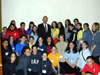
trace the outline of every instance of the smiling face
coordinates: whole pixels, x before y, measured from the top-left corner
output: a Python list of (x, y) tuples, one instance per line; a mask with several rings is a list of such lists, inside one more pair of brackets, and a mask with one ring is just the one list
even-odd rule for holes
[(42, 55), (42, 59), (45, 60), (48, 58), (47, 53), (43, 53)]
[(85, 23), (83, 27), (85, 29), (83, 30), (88, 30), (88, 27)]
[(56, 52), (56, 47), (52, 47), (52, 53), (55, 54)]
[(6, 48), (8, 47), (8, 41), (7, 40), (3, 42), (3, 47)]
[(13, 43), (14, 41), (14, 37), (12, 36), (10, 36), (10, 42)]
[(72, 49), (73, 49), (75, 45), (71, 42), (69, 45), (69, 48)]
[(13, 52), (11, 55), (11, 62), (14, 62), (16, 60), (16, 56)]
[(34, 46), (32, 50), (33, 52), (37, 52), (37, 47)]
[(94, 61), (91, 59), (87, 59), (86, 62), (87, 60), (87, 65), (91, 66), (89, 67), (93, 66)]
[(15, 28), (15, 26), (13, 25), (12, 26), (11, 24), (10, 29), (12, 32)]
[(30, 56), (30, 53), (31, 55), (30, 49), (26, 49), (24, 53), (26, 56)]

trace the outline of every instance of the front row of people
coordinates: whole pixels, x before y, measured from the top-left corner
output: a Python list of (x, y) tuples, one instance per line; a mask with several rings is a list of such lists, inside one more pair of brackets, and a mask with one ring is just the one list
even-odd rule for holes
[[(82, 75), (87, 75), (90, 73), (92, 75), (99, 75), (100, 70), (100, 66), (94, 62), (93, 57), (89, 55), (92, 55), (90, 54), (89, 53), (89, 49), (87, 48), (88, 46), (87, 42), (84, 42), (82, 45), (83, 50), (80, 53), (80, 55), (77, 51), (75, 47), (76, 47), (74, 43), (72, 42), (70, 42), (68, 46), (69, 47), (67, 51), (66, 51), (64, 55), (65, 61), (65, 63), (61, 64), (59, 64), (59, 63), (61, 56), (56, 52), (57, 48), (54, 46), (52, 46), (51, 50), (52, 50), (50, 54), (49, 55), (45, 52), (42, 53), (42, 54), (38, 52), (37, 46), (35, 45), (32, 46), (32, 52), (31, 52), (29, 47), (25, 46), (22, 50), (22, 54), (23, 55), (19, 56), (19, 62), (16, 54), (17, 53), (11, 53), (11, 54), (8, 61), (10, 62), (6, 63), (5, 62), (4, 69), (4, 75), (14, 75), (12, 74), (21, 75), (54, 75), (58, 74), (62, 73), (60, 74), (64, 74), (66, 73), (71, 74), (73, 73), (77, 75), (81, 75), (80, 73), (82, 73)], [(84, 66), (86, 67), (83, 67)]]

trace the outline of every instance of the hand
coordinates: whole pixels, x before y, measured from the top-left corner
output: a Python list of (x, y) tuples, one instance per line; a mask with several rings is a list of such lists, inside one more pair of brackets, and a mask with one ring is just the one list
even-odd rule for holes
[(71, 67), (74, 68), (75, 68), (76, 65), (72, 64)]
[(82, 69), (79, 71), (82, 72)]

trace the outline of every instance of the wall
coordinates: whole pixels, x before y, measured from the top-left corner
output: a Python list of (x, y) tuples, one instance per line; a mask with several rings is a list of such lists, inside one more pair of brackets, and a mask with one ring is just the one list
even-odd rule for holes
[(75, 18), (79, 18), (80, 22), (84, 23), (87, 22), (90, 24), (90, 28), (94, 21), (95, 22), (100, 22), (100, 0), (2, 0), (2, 26), (9, 26), (10, 21), (14, 19), (15, 21), (16, 19), (16, 23), (17, 27), (20, 27), (20, 22), (24, 21), (26, 24), (26, 29), (28, 28), (29, 22), (30, 21), (34, 21), (36, 25), (37, 25), (42, 22), (42, 17), (45, 15), (49, 17), (49, 19), (48, 23), (51, 24), (52, 20), (53, 22), (54, 20), (63, 22), (63, 25), (65, 20), (65, 19), (69, 18), (73, 23), (73, 19)]

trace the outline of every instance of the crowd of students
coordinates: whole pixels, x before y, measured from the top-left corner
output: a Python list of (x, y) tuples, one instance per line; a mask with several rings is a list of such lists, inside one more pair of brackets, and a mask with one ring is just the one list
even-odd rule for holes
[(58, 75), (100, 75), (100, 32), (99, 27), (100, 27), (98, 22), (93, 23), (91, 30), (90, 31), (89, 24), (87, 23), (83, 23), (85, 24), (80, 23), (80, 21), (76, 18), (73, 20), (74, 24), (71, 23), (70, 19), (66, 19), (65, 22), (65, 26), (60, 22), (53, 21), (50, 26), (47, 22), (48, 22), (48, 17), (46, 16), (44, 16), (42, 20), (44, 22), (40, 24), (37, 27), (32, 20), (31, 23), (30, 21), (28, 30), (26, 32), (25, 27), (25, 22), (21, 22), (20, 24), (20, 28), (17, 28), (16, 21), (14, 20), (12, 20), (8, 28), (6, 27), (7, 26), (3, 27), (3, 31), (1, 35), (2, 37), (2, 56), (4, 75)]

